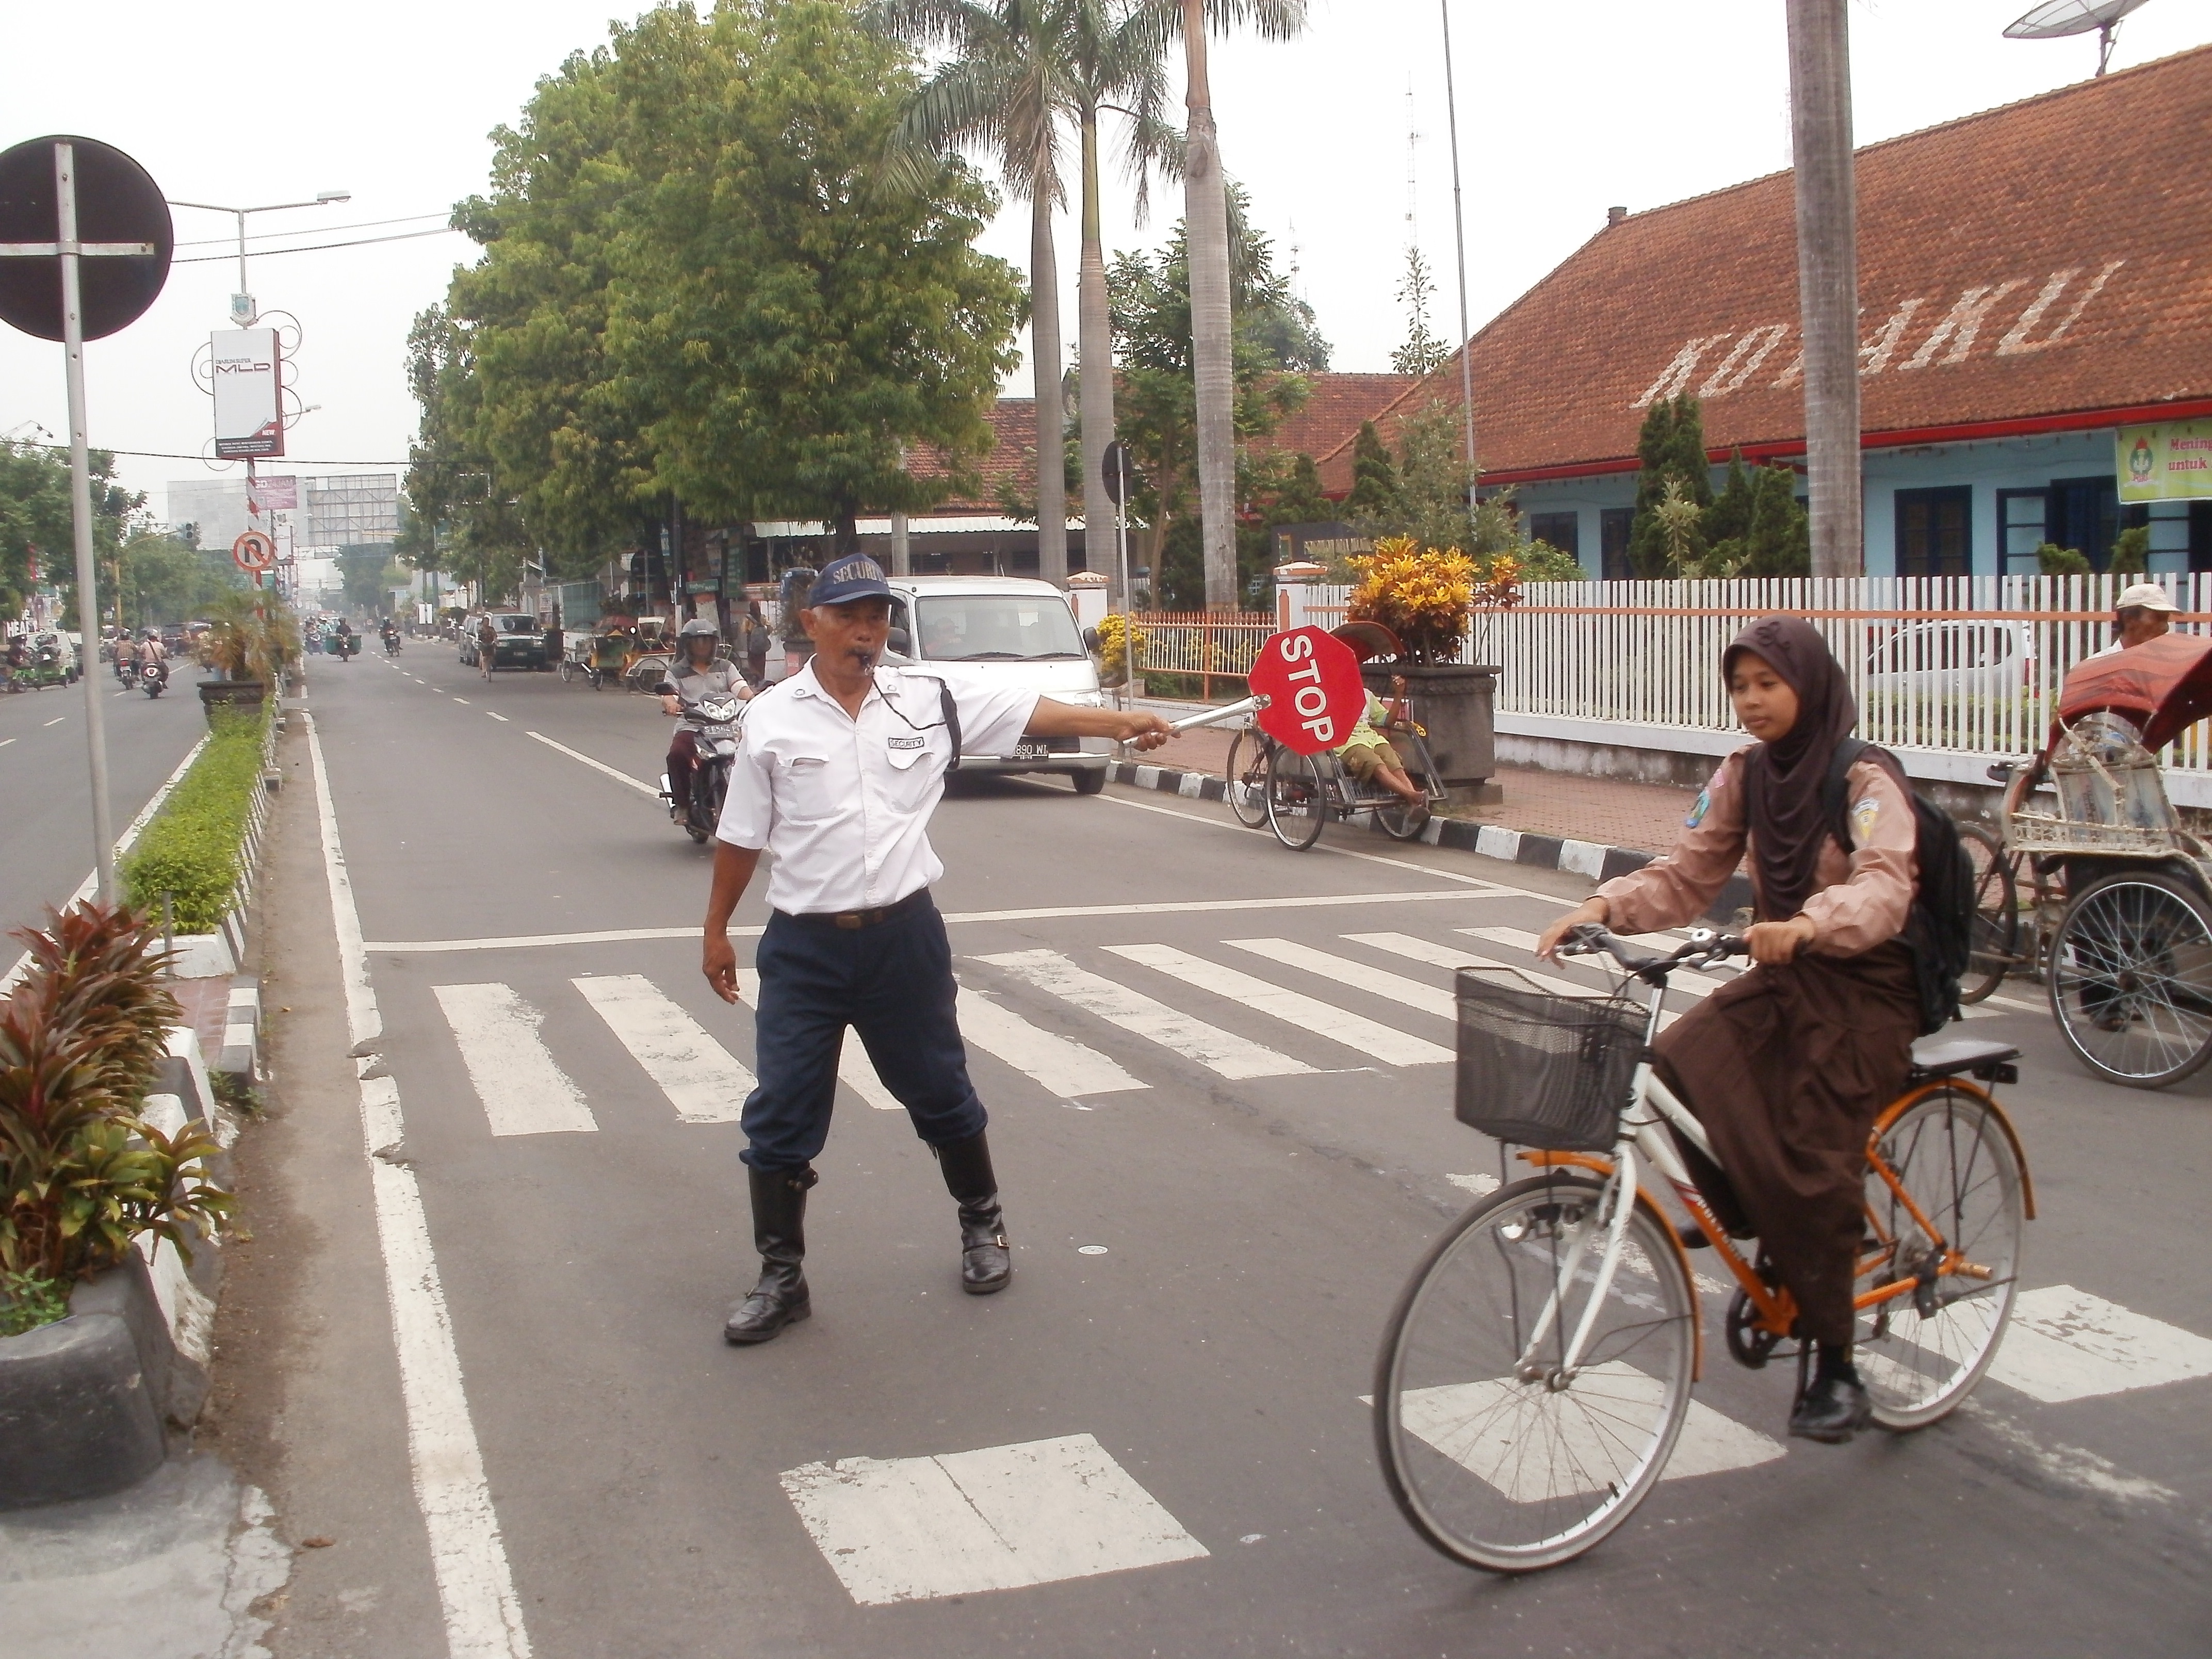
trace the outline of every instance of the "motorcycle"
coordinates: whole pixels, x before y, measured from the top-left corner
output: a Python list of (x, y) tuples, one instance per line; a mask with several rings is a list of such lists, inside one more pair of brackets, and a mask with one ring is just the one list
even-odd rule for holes
[(693, 732), (696, 757), (689, 793), (688, 810), (679, 817), (668, 774), (661, 775), (659, 794), (668, 805), (672, 822), (678, 823), (696, 843), (704, 844), (715, 831), (726, 792), (729, 775), (738, 746), (738, 734), (744, 703), (732, 696), (705, 697), (684, 718), (684, 724)]
[(113, 672), (123, 687), (129, 688), (133, 684), (137, 673), (137, 664), (135, 656), (118, 653), (113, 657)]
[(387, 657), (396, 657), (400, 652), (400, 640), (397, 630), (386, 629), (383, 633), (382, 637)]
[(138, 674), (138, 684), (150, 700), (156, 700), (166, 688), (168, 677), (167, 662), (158, 659), (143, 665)]
[(333, 635), (329, 642), (329, 651), (343, 663), (358, 650), (357, 637), (349, 633)]

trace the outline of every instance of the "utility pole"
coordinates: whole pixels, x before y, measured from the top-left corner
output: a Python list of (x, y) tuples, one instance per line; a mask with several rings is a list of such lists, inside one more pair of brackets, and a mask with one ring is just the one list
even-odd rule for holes
[(1858, 304), (1854, 173), (1846, 0), (1788, 0), (1787, 9), (1813, 575), (1819, 577), (1860, 576), (1864, 569), (1862, 509)]

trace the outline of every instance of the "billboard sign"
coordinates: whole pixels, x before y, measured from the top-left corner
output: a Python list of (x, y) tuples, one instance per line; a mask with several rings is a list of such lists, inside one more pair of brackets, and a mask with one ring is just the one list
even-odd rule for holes
[(284, 453), (281, 404), (282, 360), (275, 328), (256, 328), (216, 331), (212, 336), (211, 365), (216, 422), (216, 456), (224, 459), (278, 457)]
[(255, 516), (269, 512), (295, 510), (300, 507), (297, 476), (262, 476), (254, 480), (249, 490)]
[(2119, 500), (2124, 503), (2212, 498), (2212, 421), (2189, 421), (2118, 428), (2116, 439), (2116, 469)]

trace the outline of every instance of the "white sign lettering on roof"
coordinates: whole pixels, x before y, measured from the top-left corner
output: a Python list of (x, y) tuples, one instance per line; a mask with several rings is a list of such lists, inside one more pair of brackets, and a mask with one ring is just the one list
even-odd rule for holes
[[(1915, 296), (1900, 300), (1859, 352), (1861, 378), (1963, 364), (1981, 348), (1982, 356), (2006, 357), (2040, 352), (2060, 343), (2126, 261), (2113, 258), (2082, 282), (2087, 265), (2053, 270), (1991, 347), (1982, 344), (2031, 279), (2017, 277), (1968, 286), (1938, 314), (1939, 297)], [(1742, 331), (1692, 336), (1683, 342), (1630, 407), (1636, 410), (1684, 393), (1704, 368), (1695, 395), (1705, 401), (1746, 389), (1796, 327), (1785, 320), (1760, 325)], [(1764, 389), (1787, 390), (1802, 380), (1802, 344), (1785, 368)], [(2063, 305), (2063, 313), (2045, 329), (2048, 316)], [(1909, 341), (1913, 349), (1899, 361)]]

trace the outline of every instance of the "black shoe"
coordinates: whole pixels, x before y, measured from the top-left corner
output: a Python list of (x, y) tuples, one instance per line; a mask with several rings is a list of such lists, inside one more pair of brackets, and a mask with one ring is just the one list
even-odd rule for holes
[(1831, 1444), (1845, 1443), (1871, 1420), (1871, 1405), (1864, 1387), (1855, 1378), (1847, 1376), (1815, 1377), (1790, 1416), (1788, 1431), (1790, 1436)]
[(1711, 1249), (1711, 1240), (1702, 1230), (1693, 1223), (1685, 1223), (1676, 1228), (1677, 1239), (1685, 1249)]
[(962, 1287), (968, 1294), (986, 1296), (1004, 1289), (1012, 1278), (1012, 1262), (986, 1134), (981, 1132), (968, 1139), (936, 1148), (949, 1192), (957, 1201), (962, 1237)]
[(818, 1178), (810, 1167), (769, 1171), (748, 1170), (757, 1247), (762, 1260), (762, 1275), (753, 1291), (730, 1314), (724, 1328), (725, 1340), (734, 1345), (758, 1344), (772, 1339), (785, 1327), (811, 1316), (811, 1297), (803, 1274), (805, 1194)]

